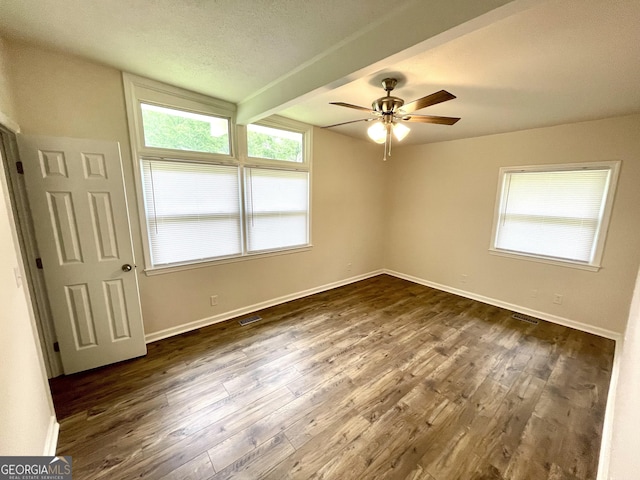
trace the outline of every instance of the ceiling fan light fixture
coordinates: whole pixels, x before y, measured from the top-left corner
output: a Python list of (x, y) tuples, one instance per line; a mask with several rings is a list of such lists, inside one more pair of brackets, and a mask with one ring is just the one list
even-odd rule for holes
[(384, 144), (387, 136), (387, 130), (386, 125), (379, 121), (376, 121), (368, 128), (367, 133), (370, 138), (375, 142), (379, 144)]
[(391, 92), (397, 86), (398, 80), (394, 78), (384, 78), (381, 83), (387, 95), (373, 101), (371, 109), (360, 106), (342, 102), (330, 102), (331, 104), (361, 111), (369, 112), (373, 118), (364, 118), (330, 125), (322, 128), (330, 128), (358, 122), (373, 122), (367, 130), (368, 135), (375, 143), (384, 144), (384, 160), (391, 156), (391, 146), (393, 136), (398, 141), (402, 141), (410, 132), (410, 128), (404, 125), (403, 121), (448, 125), (454, 125), (460, 118), (415, 114), (413, 113), (424, 108), (451, 100), (456, 98), (456, 96), (444, 90), (432, 93), (406, 104), (402, 98), (392, 96)]
[(401, 141), (409, 134), (410, 130), (407, 126), (401, 123), (394, 123), (393, 126), (393, 131), (394, 135), (398, 141)]

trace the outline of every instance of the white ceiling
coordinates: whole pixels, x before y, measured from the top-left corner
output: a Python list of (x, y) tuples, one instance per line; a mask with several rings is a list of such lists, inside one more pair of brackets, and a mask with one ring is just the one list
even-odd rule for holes
[[(46, 46), (238, 104), (239, 122), (251, 121), (275, 113), (321, 126), (365, 117), (356, 111), (327, 104), (334, 100), (366, 106), (384, 93), (378, 82), (390, 73), (402, 79), (394, 94), (409, 101), (444, 88), (459, 97), (449, 102), (427, 108), (416, 113), (463, 117), (455, 126), (415, 124), (404, 143), (426, 143), (640, 112), (640, 0), (399, 0), (165, 0), (102, 0), (96, 3), (83, 0), (2, 0), (0, 7), (0, 36)], [(333, 129), (344, 134), (365, 138), (366, 122)]]

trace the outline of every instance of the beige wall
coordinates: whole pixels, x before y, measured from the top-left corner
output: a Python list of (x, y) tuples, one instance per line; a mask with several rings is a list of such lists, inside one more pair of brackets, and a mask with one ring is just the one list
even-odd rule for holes
[[(0, 455), (35, 455), (52, 454), (56, 422), (42, 357), (25, 285), (18, 286), (15, 276), (16, 269), (23, 276), (24, 271), (17, 246), (15, 231), (9, 203), (7, 185), (4, 173), (4, 159), (0, 153), (0, 325), (2, 332), (0, 339)], [(14, 122), (7, 70), (7, 55), (4, 41), (0, 38), (0, 123)]]
[[(635, 278), (640, 259), (640, 117), (638, 115), (419, 146), (409, 146), (399, 150), (390, 165), (388, 232), (384, 267), (424, 280), (564, 319), (611, 332), (623, 333)], [(622, 160), (622, 167), (601, 270), (593, 272), (492, 255), (488, 253), (500, 166)], [(564, 296), (562, 305), (552, 304), (555, 292)], [(460, 283), (462, 274), (468, 275), (467, 284)], [(530, 295), (533, 289), (539, 290), (536, 299)]]
[[(371, 145), (344, 136), (314, 128), (312, 207), (313, 248), (309, 251), (269, 257), (173, 273), (141, 278), (141, 292), (146, 331), (152, 332), (243, 307), (374, 271), (382, 268), (382, 248), (383, 232), (381, 218), (378, 213), (383, 205), (381, 193), (385, 187), (381, 164), (371, 161)], [(218, 295), (219, 306), (209, 306), (209, 295)], [(348, 262), (352, 264), (350, 272), (347, 267)]]
[(4, 175), (0, 175), (0, 252), (0, 300), (1, 310), (0, 323), (2, 330), (0, 337), (0, 455), (40, 455), (54, 453), (48, 450), (52, 439), (55, 417), (40, 348), (26, 295), (23, 286), (18, 288), (14, 274), (14, 269), (21, 270), (21, 263), (15, 247)]
[(640, 271), (637, 278), (621, 355), (619, 359), (619, 374), (617, 382), (616, 396), (613, 408), (610, 409), (613, 418), (612, 427), (613, 433), (610, 447), (610, 469), (606, 478), (620, 480), (637, 478), (640, 470), (640, 457), (637, 452), (637, 445), (638, 427), (640, 423), (640, 411), (637, 406), (640, 395), (640, 377), (638, 373), (638, 366), (640, 362)]
[[(640, 250), (635, 246), (640, 238), (640, 189), (635, 187), (640, 181), (640, 117), (633, 116), (428, 145), (397, 148), (391, 161), (380, 162), (380, 148), (364, 140), (353, 139), (320, 129), (314, 129), (313, 200), (313, 250), (153, 276), (138, 272), (147, 335), (379, 269), (383, 267), (441, 285), (612, 332), (623, 332)], [(601, 272), (592, 272), (494, 256), (488, 253), (499, 166), (608, 160), (624, 160)], [(121, 142), (136, 255), (140, 266), (142, 240), (138, 226), (138, 210), (134, 201), (133, 164), (130, 155), (121, 72), (73, 57), (17, 43), (9, 43), (11, 75), (17, 119), (25, 133), (117, 140)], [(554, 292), (565, 296), (562, 306), (550, 302)], [(218, 295), (219, 306), (209, 306), (209, 295)], [(469, 275), (467, 284), (460, 284), (461, 274)], [(539, 290), (536, 298), (530, 297), (533, 289)]]
[(0, 121), (7, 124), (7, 120), (11, 121), (15, 121), (15, 112), (13, 98), (10, 93), (9, 78), (9, 55), (7, 42), (0, 36)]
[[(382, 269), (383, 228), (381, 211), (384, 205), (384, 165), (376, 160), (378, 149), (369, 142), (354, 139), (319, 129), (314, 129), (312, 204), (313, 247), (310, 251), (242, 261), (215, 266), (151, 276), (138, 271), (143, 314), (146, 334), (151, 334), (248, 306)], [(24, 133), (115, 140), (121, 142), (137, 262), (142, 267), (141, 242), (134, 191), (133, 164), (130, 155), (121, 72), (76, 58), (13, 42), (10, 46), (12, 73), (18, 120)], [(209, 306), (210, 295), (218, 295), (218, 307)]]

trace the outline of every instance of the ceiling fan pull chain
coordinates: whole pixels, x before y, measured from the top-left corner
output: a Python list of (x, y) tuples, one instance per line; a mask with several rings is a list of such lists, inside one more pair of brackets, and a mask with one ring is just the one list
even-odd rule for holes
[(391, 144), (392, 140), (391, 129), (392, 128), (388, 127), (387, 132), (385, 144), (385, 152), (384, 156), (383, 161), (386, 161), (388, 157), (391, 157)]

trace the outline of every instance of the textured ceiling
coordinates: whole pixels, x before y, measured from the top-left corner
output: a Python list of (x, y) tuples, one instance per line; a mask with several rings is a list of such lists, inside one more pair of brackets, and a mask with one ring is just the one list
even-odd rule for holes
[[(104, 0), (98, 1), (76, 0), (2, 0), (0, 7), (0, 34), (48, 46), (101, 62), (132, 73), (151, 76), (159, 80), (237, 103), (356, 32), (387, 14), (388, 0), (363, 0), (355, 1), (333, 0), (311, 1), (280, 0), (266, 1), (220, 0)], [(395, 0), (400, 8), (408, 0)]]
[[(239, 121), (251, 121), (273, 112), (320, 126), (363, 117), (356, 111), (328, 105), (331, 100), (367, 106), (384, 93), (378, 82), (390, 73), (402, 79), (394, 94), (409, 101), (443, 88), (455, 94), (458, 99), (422, 110), (418, 113), (463, 117), (455, 126), (414, 124), (406, 143), (421, 143), (468, 137), (640, 112), (640, 0), (430, 0), (324, 0), (317, 2), (302, 0), (190, 0), (186, 1), (106, 0), (91, 2), (84, 0), (3, 0), (0, 4), (0, 35), (68, 52), (128, 71), (239, 104)], [(333, 129), (341, 133), (364, 138), (367, 124), (363, 123)]]

